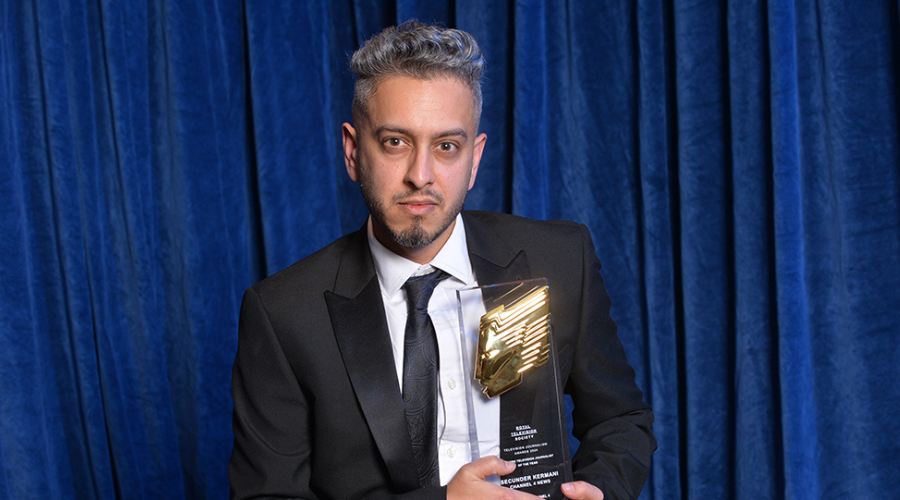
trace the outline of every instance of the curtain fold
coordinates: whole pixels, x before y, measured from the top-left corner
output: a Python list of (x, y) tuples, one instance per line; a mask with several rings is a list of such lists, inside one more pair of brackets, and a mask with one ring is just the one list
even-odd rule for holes
[(654, 406), (658, 446), (643, 499), (735, 498), (740, 499), (889, 498), (899, 489), (900, 387), (900, 138), (900, 5), (891, 0), (851, 4), (835, 0), (682, 1), (486, 0), (359, 0), (336, 2), (49, 0), (0, 3), (0, 154), (6, 166), (0, 192), (0, 498), (222, 498), (228, 494), (227, 463), (231, 448), (230, 372), (235, 352), (239, 303), (245, 288), (363, 224), (367, 211), (343, 166), (341, 123), (349, 121), (353, 81), (346, 64), (355, 47), (385, 26), (414, 17), (468, 30), (480, 41), (487, 61), (481, 129), (489, 139), (467, 207), (581, 222), (592, 232), (621, 338), (645, 396)]

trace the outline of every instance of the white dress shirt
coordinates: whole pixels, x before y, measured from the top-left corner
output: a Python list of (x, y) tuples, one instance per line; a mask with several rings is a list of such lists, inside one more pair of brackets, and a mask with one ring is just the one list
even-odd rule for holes
[[(456, 222), (449, 239), (429, 264), (420, 265), (391, 252), (374, 237), (371, 216), (368, 223), (368, 239), (381, 289), (392, 344), (395, 366), (401, 391), (405, 331), (408, 309), (405, 292), (402, 287), (409, 277), (427, 274), (438, 268), (451, 276), (440, 282), (429, 302), (428, 311), (437, 335), (439, 354), (438, 420), (437, 424), (440, 483), (445, 486), (459, 469), (477, 455), (470, 450), (469, 439), (467, 396), (473, 402), (479, 442), (477, 456), (499, 455), (499, 398), (489, 399), (480, 391), (477, 382), (467, 383), (467, 379), (474, 380), (473, 373), (464, 373), (464, 364), (460, 350), (461, 337), (459, 325), (456, 290), (477, 285), (469, 258), (462, 216), (457, 214)], [(476, 331), (484, 306), (480, 312), (473, 311), (464, 318), (469, 331)], [(465, 347), (469, 367), (474, 364), (475, 343), (470, 339)], [(471, 388), (468, 396), (465, 390), (467, 386)]]

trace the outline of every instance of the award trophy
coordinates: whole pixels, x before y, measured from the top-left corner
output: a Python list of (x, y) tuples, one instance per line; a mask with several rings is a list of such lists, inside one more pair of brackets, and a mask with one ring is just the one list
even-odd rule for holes
[[(517, 463), (513, 474), (500, 477), (498, 484), (549, 499), (563, 499), (560, 484), (573, 480), (555, 347), (552, 341), (551, 314), (549, 307), (549, 288), (544, 278), (501, 284), (473, 287), (457, 291), (460, 320), (462, 358), (467, 372), (474, 375), (467, 380), (470, 449), (473, 460), (479, 458), (478, 431), (473, 409), (473, 397), (500, 398), (500, 458)], [(477, 323), (471, 318), (481, 318)]]

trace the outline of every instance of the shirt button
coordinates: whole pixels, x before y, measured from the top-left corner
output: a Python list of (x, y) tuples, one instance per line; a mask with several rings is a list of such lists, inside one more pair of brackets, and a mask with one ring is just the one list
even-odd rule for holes
[(456, 448), (451, 446), (447, 449), (446, 453), (449, 458), (453, 458), (456, 456), (457, 452)]
[(449, 389), (454, 390), (457, 386), (457, 382), (453, 378), (449, 379), (448, 384)]

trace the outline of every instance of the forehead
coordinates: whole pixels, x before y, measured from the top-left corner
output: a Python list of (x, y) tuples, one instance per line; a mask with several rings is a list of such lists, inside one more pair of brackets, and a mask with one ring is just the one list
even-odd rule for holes
[(406, 76), (395, 76), (384, 79), (376, 85), (367, 106), (367, 119), (374, 128), (385, 126), (419, 130), (424, 130), (432, 128), (445, 129), (449, 126), (460, 127), (469, 130), (474, 127), (474, 98), (471, 90), (464, 82), (452, 77), (438, 77), (431, 79), (423, 79)]

